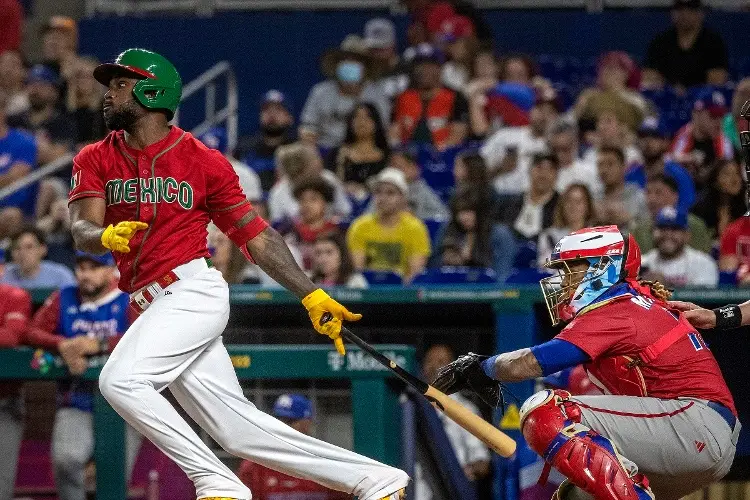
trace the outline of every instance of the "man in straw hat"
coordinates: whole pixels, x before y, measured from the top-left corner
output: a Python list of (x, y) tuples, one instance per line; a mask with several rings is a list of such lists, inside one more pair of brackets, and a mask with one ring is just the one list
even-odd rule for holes
[(313, 87), (304, 106), (300, 120), (300, 138), (306, 142), (315, 143), (326, 149), (339, 146), (345, 137), (347, 118), (358, 102), (368, 102), (375, 105), (383, 121), (390, 116), (390, 105), (387, 98), (378, 87), (371, 82), (372, 60), (367, 53), (366, 45), (360, 36), (350, 35), (344, 39), (339, 48), (326, 52), (321, 59), (321, 69), (327, 79)]

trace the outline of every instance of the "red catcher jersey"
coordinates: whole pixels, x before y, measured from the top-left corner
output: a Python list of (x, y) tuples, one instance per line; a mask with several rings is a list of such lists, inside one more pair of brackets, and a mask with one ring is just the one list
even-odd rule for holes
[(230, 163), (217, 151), (209, 149), (187, 132), (173, 125), (168, 135), (162, 140), (140, 151), (129, 147), (124, 140), (124, 131), (113, 132), (101, 141), (85, 147), (74, 159), (69, 203), (85, 197), (98, 197), (106, 200), (105, 226), (123, 221), (142, 221), (150, 224), (146, 230), (138, 231), (131, 240), (129, 253), (113, 252), (120, 274), (119, 288), (131, 293), (162, 277), (174, 268), (197, 258), (209, 256), (207, 245), (207, 225), (212, 219), (224, 233), (231, 230), (231, 225), (253, 209), (241, 190), (238, 178)]
[[(607, 357), (625, 355), (634, 356), (664, 335), (678, 323), (676, 317), (658, 302), (653, 302), (641, 296), (630, 296), (612, 301), (576, 317), (556, 338), (570, 342), (582, 349), (593, 361), (586, 366), (593, 371), (601, 369), (600, 361)], [(718, 402), (729, 408), (736, 415), (733, 399), (720, 371), (719, 365), (698, 332), (692, 330), (664, 351), (653, 362), (640, 366), (649, 396), (664, 399), (674, 399), (680, 397), (691, 397)]]
[(267, 468), (246, 460), (241, 463), (238, 472), (238, 476), (244, 484), (250, 488), (254, 500), (348, 500), (354, 498), (348, 494), (331, 490), (312, 481), (296, 478)]

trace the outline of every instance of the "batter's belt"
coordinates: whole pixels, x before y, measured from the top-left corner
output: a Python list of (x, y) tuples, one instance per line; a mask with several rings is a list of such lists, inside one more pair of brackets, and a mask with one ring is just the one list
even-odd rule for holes
[(209, 258), (198, 258), (177, 267), (160, 278), (141, 288), (130, 296), (130, 304), (137, 312), (141, 313), (145, 311), (155, 298), (171, 284), (182, 279), (186, 279), (195, 275), (199, 272), (214, 266)]

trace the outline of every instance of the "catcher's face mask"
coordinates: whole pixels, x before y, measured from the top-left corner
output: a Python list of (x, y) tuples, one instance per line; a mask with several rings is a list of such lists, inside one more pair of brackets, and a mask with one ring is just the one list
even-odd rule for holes
[(555, 271), (553, 276), (539, 280), (553, 326), (565, 321), (570, 321), (584, 307), (590, 304), (593, 300), (616, 282), (618, 278), (612, 258), (606, 256), (583, 259), (558, 261), (549, 263), (545, 266)]

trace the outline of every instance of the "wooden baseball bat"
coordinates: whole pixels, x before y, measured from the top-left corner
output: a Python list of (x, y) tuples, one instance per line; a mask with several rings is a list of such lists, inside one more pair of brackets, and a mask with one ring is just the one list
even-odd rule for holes
[(486, 444), (497, 453), (506, 458), (512, 456), (516, 449), (516, 441), (509, 436), (442, 392), (405, 370), (345, 327), (342, 327), (341, 336), (361, 348), (380, 363), (395, 373), (401, 380), (421, 393), (436, 407), (458, 424)]

